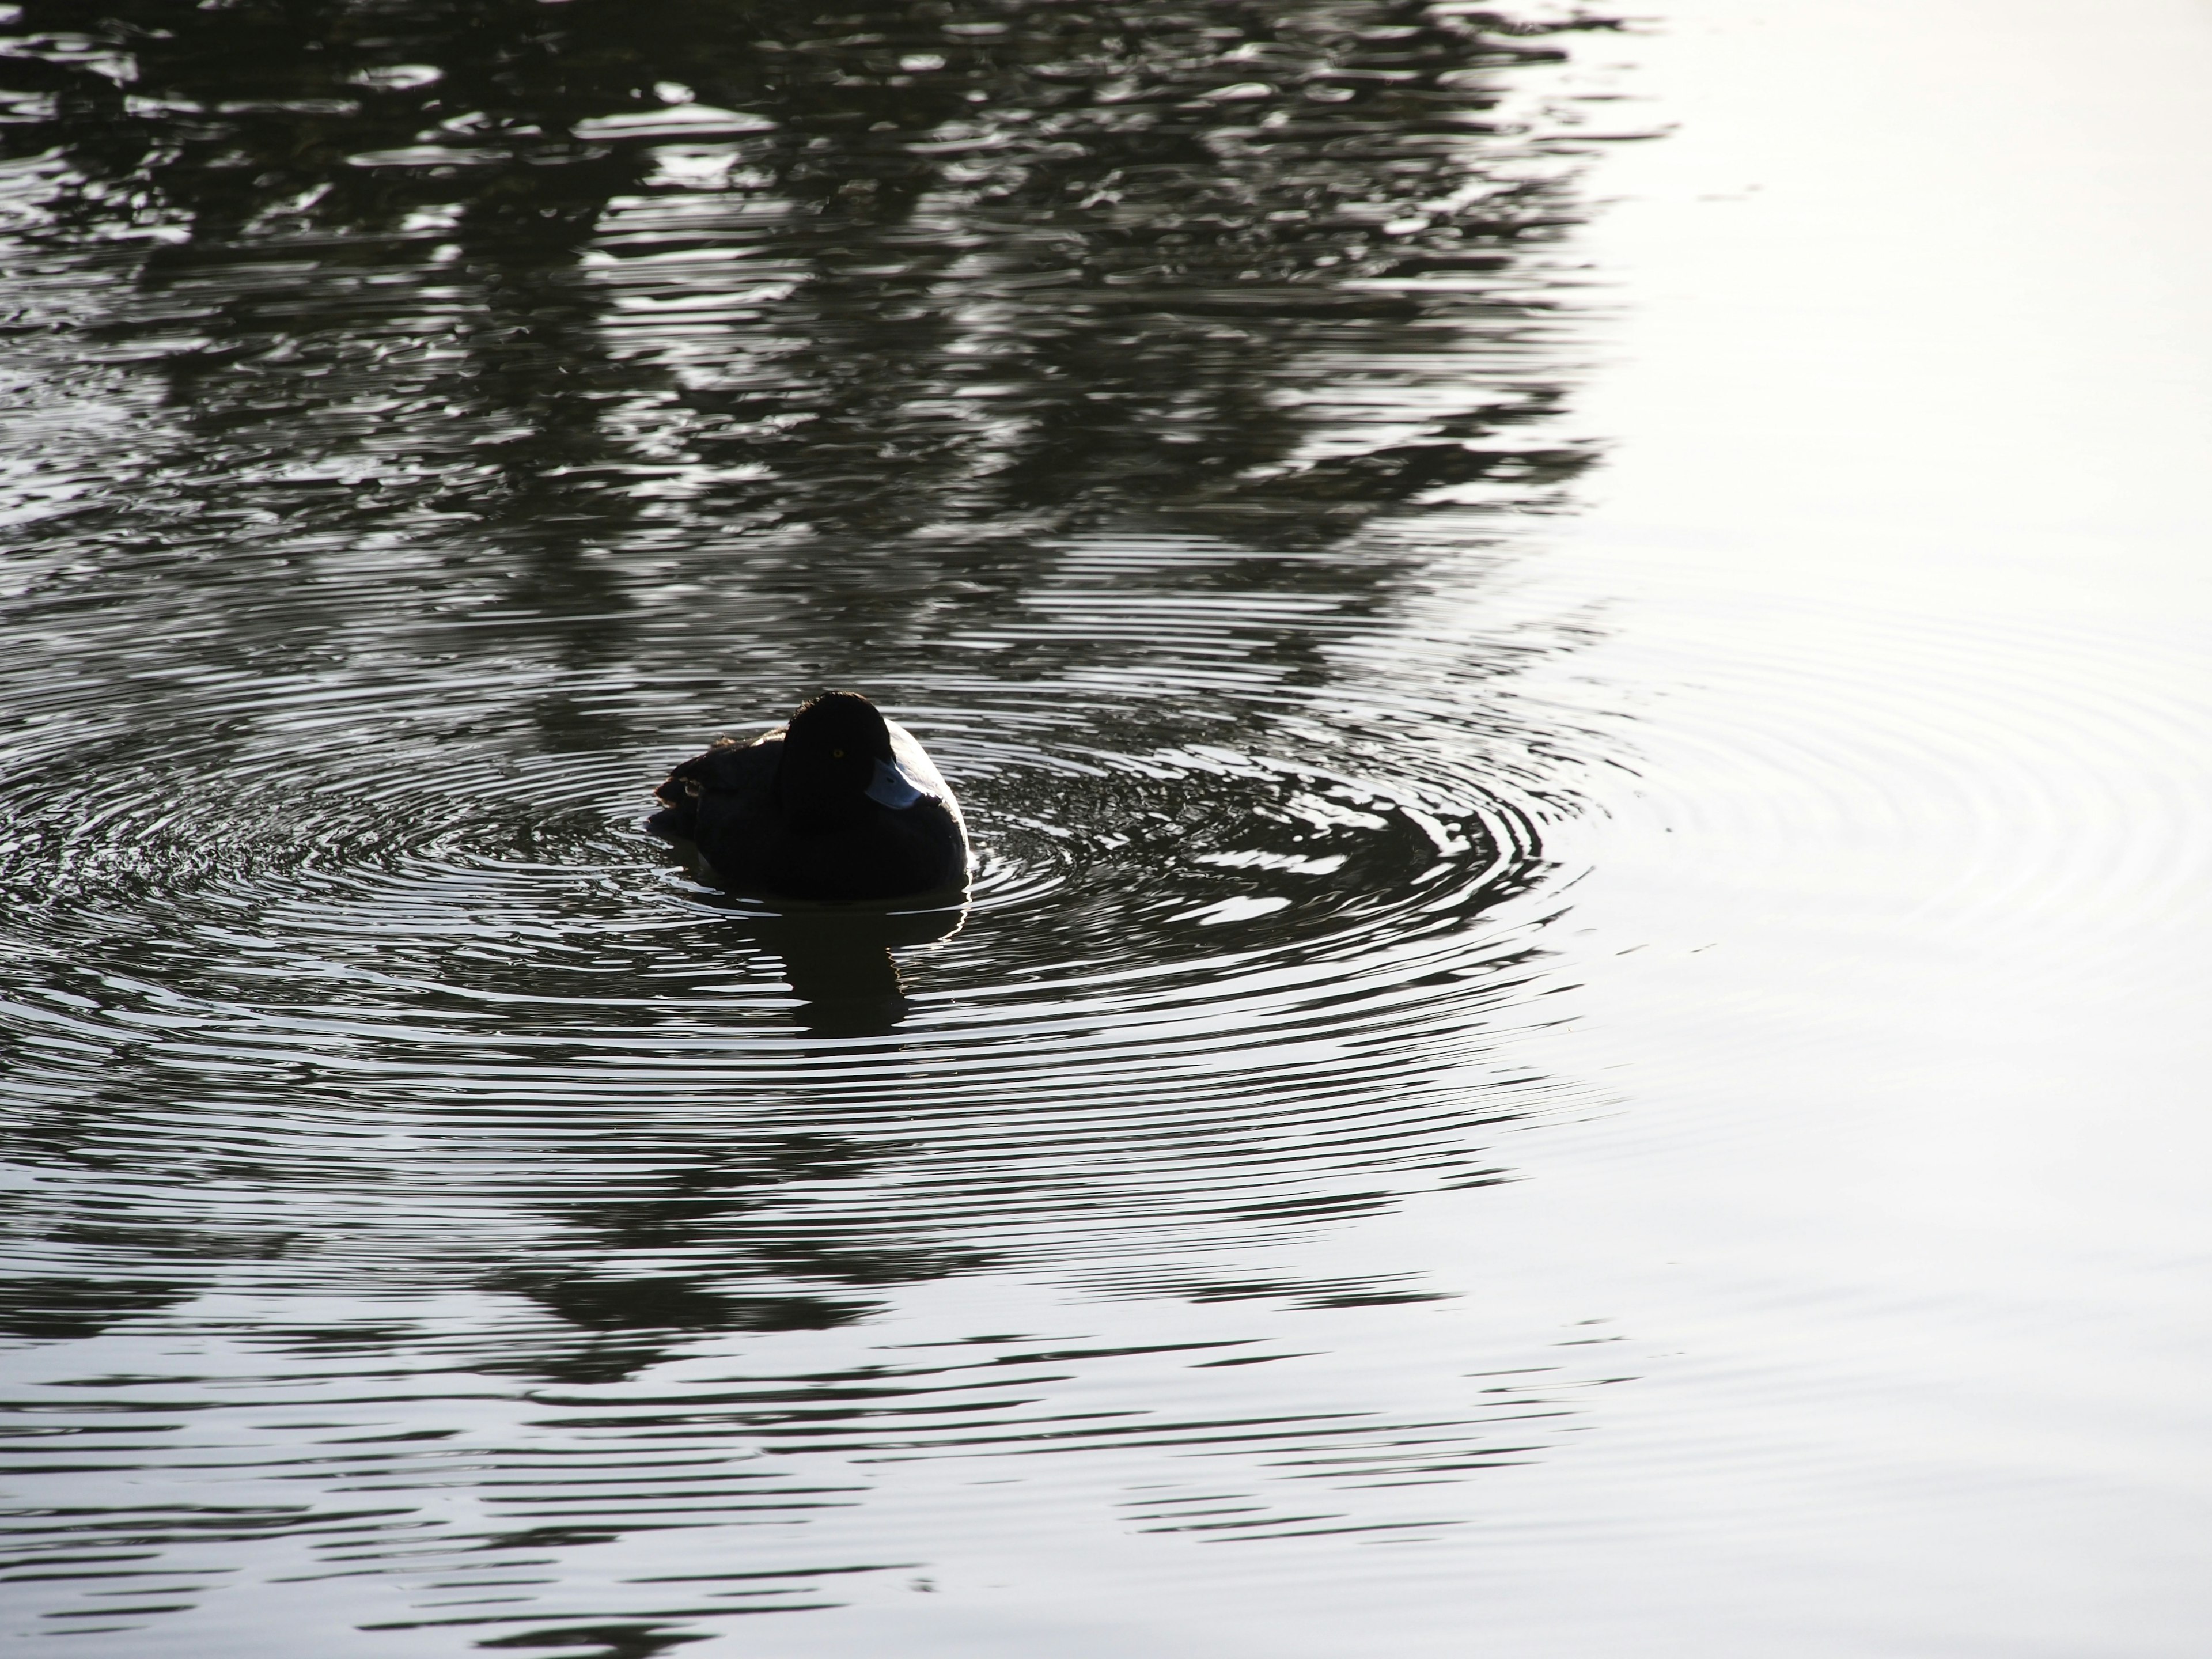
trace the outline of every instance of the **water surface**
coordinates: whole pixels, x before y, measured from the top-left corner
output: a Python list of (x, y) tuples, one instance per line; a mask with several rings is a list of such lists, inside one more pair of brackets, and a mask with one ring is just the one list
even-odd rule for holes
[[(7, 9), (0, 592), (0, 1127), (8, 1138), (1, 1617), (20, 1645), (83, 1654), (1006, 1654), (2195, 1659), (2212, 1613), (2205, 937), (2212, 240), (2203, 8), (2132, 0), (2099, 14), (2019, 0), (1684, 1), (1626, 31), (1447, 6), (289, 5), (70, 4)], [(665, 766), (836, 682), (872, 690), (927, 740), (967, 801), (983, 860), (969, 903), (838, 926), (703, 890), (637, 827)]]

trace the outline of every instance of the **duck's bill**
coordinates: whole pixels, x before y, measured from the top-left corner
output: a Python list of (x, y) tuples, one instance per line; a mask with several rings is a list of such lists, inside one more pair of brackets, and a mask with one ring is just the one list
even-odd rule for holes
[(895, 763), (878, 760), (874, 763), (872, 781), (865, 792), (869, 799), (894, 810), (903, 810), (926, 798), (926, 792), (918, 787)]

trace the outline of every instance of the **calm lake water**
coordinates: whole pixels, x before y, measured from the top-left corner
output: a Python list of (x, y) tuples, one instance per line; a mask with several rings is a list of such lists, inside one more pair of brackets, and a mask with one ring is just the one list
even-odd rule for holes
[[(2212, 1610), (2212, 1129), (2201, 1109), (2212, 782), (2204, 755), (2212, 148), (2189, 113), (2212, 70), (2212, 15), (2133, 0), (2099, 26), (2043, 6), (1678, 3), (1648, 18), (1402, 3), (801, 6), (709, 0), (250, 4), (35, 0), (0, 7), (0, 1132), (5, 1138), (0, 1629), (84, 1656), (452, 1653), (2136, 1656), (2193, 1655)], [(639, 825), (669, 764), (832, 685), (868, 691), (925, 740), (963, 797), (981, 862), (969, 903), (944, 911), (790, 913), (698, 885)]]

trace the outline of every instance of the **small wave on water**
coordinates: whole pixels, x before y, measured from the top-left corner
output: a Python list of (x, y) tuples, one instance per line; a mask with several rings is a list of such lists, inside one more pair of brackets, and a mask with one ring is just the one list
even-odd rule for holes
[[(133, 1643), (286, 1618), (502, 1644), (653, 1652), (743, 1612), (835, 1605), (1006, 1522), (912, 1464), (1016, 1458), (1073, 1559), (1094, 1525), (1198, 1538), (1380, 1536), (1455, 1524), (1467, 1475), (1553, 1446), (1577, 1395), (1616, 1374), (1551, 1332), (1475, 1337), (1430, 1322), (1454, 1286), (1352, 1243), (1354, 1224), (1510, 1176), (1499, 1137), (1593, 1097), (1516, 1060), (1512, 1034), (1548, 1018), (1545, 938), (1571, 878), (1545, 846), (1617, 742), (1565, 672), (1594, 623), (1516, 578), (1521, 528), (1562, 509), (1594, 452), (1565, 430), (1576, 279), (1554, 255), (1585, 161), (1560, 43), (1584, 30), (1443, 6), (993, 10), (441, 6), (213, 12), (13, 7), (6, 212), (17, 465), (8, 485), (0, 953), (17, 1493), (0, 1531), (27, 1626)], [(963, 796), (980, 863), (962, 906), (828, 913), (735, 899), (697, 884), (640, 827), (653, 781), (717, 732), (769, 724), (825, 684), (864, 689), (919, 732)]]

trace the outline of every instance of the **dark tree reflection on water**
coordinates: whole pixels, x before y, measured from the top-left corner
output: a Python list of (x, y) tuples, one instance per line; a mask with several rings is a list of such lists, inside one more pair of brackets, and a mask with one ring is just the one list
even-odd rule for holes
[[(1540, 822), (1572, 792), (1565, 735), (1498, 690), (1575, 631), (1532, 631), (1493, 651), (1405, 618), (1477, 566), (1482, 510), (1554, 511), (1592, 453), (1560, 437), (1572, 326), (1556, 243), (1577, 217), (1575, 111), (1523, 94), (1577, 29), (1447, 3), (808, 6), (687, 0), (29, 1), (0, 10), (0, 185), (12, 367), (41, 457), (5, 483), (18, 541), (0, 623), (39, 647), (0, 667), (10, 726), (0, 890), (8, 897), (5, 1133), (38, 1188), (9, 1222), (30, 1272), (0, 1294), (0, 1331), (51, 1342), (180, 1313), (212, 1286), (477, 1297), (496, 1328), (258, 1313), (250, 1340), (302, 1365), (388, 1365), (412, 1341), (447, 1364), (586, 1389), (636, 1376), (716, 1334), (832, 1332), (875, 1318), (906, 1291), (1047, 1260), (1095, 1295), (1334, 1309), (1435, 1296), (1417, 1273), (1269, 1272), (1231, 1254), (1390, 1208), (1407, 1190), (1498, 1180), (1475, 1127), (1511, 1119), (1543, 1085), (1482, 1051), (1482, 1022), (1532, 978), (1529, 937), (1480, 938), (1474, 919), (1540, 880)], [(933, 960), (968, 1001), (916, 1038), (884, 951), (947, 936), (945, 918), (818, 962), (819, 929), (751, 915), (719, 929), (670, 907), (607, 809), (714, 724), (774, 714), (816, 683), (854, 679), (925, 704), (998, 860), (985, 912)], [(910, 1409), (959, 1431), (1006, 1430), (958, 1359), (748, 1382), (713, 1429), (851, 1450)], [(807, 1019), (761, 987), (842, 985), (867, 1018)], [(649, 1651), (644, 1625), (564, 1636)]]
[[(931, 561), (908, 532), (967, 524), (1021, 531), (1133, 520), (1250, 528), (1291, 544), (1335, 538), (1373, 512), (1479, 480), (1538, 488), (1572, 474), (1582, 455), (1512, 442), (1515, 428), (1556, 411), (1556, 366), (1466, 387), (1419, 426), (1313, 453), (1346, 412), (1323, 376), (1350, 363), (1387, 380), (1457, 343), (1478, 313), (1502, 343), (1542, 321), (1543, 300), (1504, 279), (1571, 212), (1558, 185), (1510, 142), (1486, 167), (1500, 67), (1558, 50), (1491, 13), (1415, 5), (901, 7), (834, 15), (811, 5), (568, 3), (108, 7), (100, 16), (72, 2), (26, 7), (22, 30), (43, 47), (8, 64), (15, 88), (47, 95), (53, 113), (9, 129), (16, 154), (59, 149), (71, 169), (49, 204), (52, 234), (143, 241), (142, 293), (108, 327), (155, 356), (212, 456), (161, 456), (165, 474), (234, 471), (241, 446), (378, 477), (392, 501), (470, 514), (539, 551), (633, 524), (638, 468), (654, 468), (721, 530), (803, 526)], [(386, 445), (395, 424), (434, 449), (404, 459)]]

